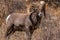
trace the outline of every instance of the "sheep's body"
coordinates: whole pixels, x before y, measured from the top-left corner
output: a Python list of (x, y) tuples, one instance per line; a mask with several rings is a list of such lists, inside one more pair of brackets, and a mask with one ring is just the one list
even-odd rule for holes
[[(27, 14), (23, 14), (15, 13), (17, 14), (14, 13), (12, 14), (11, 14), (9, 18), (6, 20), (8, 20), (7, 23), (8, 25), (13, 23), (15, 26), (23, 25), (28, 26), (28, 25), (32, 25), (30, 19), (29, 20), (29, 15)], [(9, 22), (10, 20), (10, 24)]]
[[(42, 16), (43, 13), (39, 13), (39, 12), (35, 10), (35, 11), (30, 14), (21, 14), (17, 13), (9, 14), (11, 15), (6, 18), (9, 18), (5, 20), (7, 20), (6, 26), (7, 24), (7, 29), (6, 36), (9, 36), (10, 34), (15, 32), (16, 31), (26, 31), (26, 34), (30, 37), (27, 39), (31, 40), (31, 36), (34, 30), (38, 28), (38, 26), (36, 25), (40, 25), (41, 20)], [(39, 14), (40, 14), (40, 15), (39, 16)], [(32, 22), (33, 22), (33, 23), (32, 24)], [(38, 24), (38, 23), (39, 23), (40, 24)], [(35, 28), (35, 26), (36, 26), (36, 27)]]
[[(43, 14), (44, 14), (44, 17), (45, 15), (44, 12), (45, 14), (45, 9), (44, 10), (43, 8), (45, 8), (44, 6), (45, 4), (43, 2), (43, 6), (41, 3), (42, 7), (42, 10), (41, 8), (41, 10), (33, 9), (33, 12), (31, 14), (27, 14), (23, 13), (25, 14), (19, 13), (21, 14), (17, 13), (13, 13), (9, 15), (6, 19), (7, 31), (5, 36), (7, 37), (8, 36), (12, 33), (14, 33), (16, 31), (26, 31), (26, 33), (28, 36), (28, 40), (31, 40), (31, 36), (34, 30), (38, 28), (39, 26), (37, 25), (40, 25)], [(35, 26), (36, 26), (36, 27), (35, 28)]]
[[(26, 31), (27, 34), (28, 34), (28, 37), (30, 34), (29, 28), (30, 26), (33, 26), (29, 17), (30, 17), (30, 14), (19, 14), (19, 13), (16, 13), (16, 14), (15, 13), (8, 15), (8, 17), (6, 18), (7, 23), (6, 24), (7, 25), (7, 33), (6, 33), (6, 36), (9, 36), (11, 33), (14, 33), (15, 31)], [(13, 24), (14, 24), (14, 25)], [(13, 25), (13, 26), (12, 26)], [(11, 30), (11, 31), (10, 30)], [(14, 30), (14, 31), (13, 31)], [(30, 37), (29, 37), (30, 38)]]

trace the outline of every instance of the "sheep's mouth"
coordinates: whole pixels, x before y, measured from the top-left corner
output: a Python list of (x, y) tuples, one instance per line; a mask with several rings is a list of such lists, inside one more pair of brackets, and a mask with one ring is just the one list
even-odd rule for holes
[(42, 12), (39, 12), (38, 16), (41, 17), (42, 16)]

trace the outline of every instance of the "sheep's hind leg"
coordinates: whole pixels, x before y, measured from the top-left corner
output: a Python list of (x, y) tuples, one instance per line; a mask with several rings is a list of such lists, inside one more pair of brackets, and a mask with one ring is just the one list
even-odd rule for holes
[(6, 34), (7, 39), (9, 39), (10, 35), (14, 33), (15, 32), (13, 26), (14, 28), (14, 25), (10, 25), (12, 26), (8, 28)]

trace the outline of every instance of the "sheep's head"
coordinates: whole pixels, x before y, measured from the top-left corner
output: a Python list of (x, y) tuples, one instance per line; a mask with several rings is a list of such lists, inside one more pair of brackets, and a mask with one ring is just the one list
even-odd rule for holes
[(33, 3), (30, 9), (30, 13), (31, 12), (30, 18), (32, 22), (32, 24), (36, 24), (35, 25), (41, 22), (42, 17), (44, 14), (45, 8), (44, 10), (45, 6), (44, 8), (45, 5), (45, 2), (43, 1), (39, 2), (40, 3), (37, 2)]
[(43, 14), (45, 17), (45, 2), (43, 1), (38, 2), (32, 3), (32, 5), (30, 10), (31, 14), (33, 12), (38, 12), (38, 16), (41, 16)]

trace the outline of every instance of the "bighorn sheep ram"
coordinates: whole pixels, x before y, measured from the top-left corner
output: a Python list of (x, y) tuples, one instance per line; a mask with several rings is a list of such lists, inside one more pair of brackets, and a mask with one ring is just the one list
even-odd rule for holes
[(34, 9), (33, 8), (33, 12), (30, 13), (32, 14), (27, 15), (29, 14), (23, 14), (15, 13), (17, 14), (13, 13), (7, 16), (6, 21), (7, 28), (6, 35), (4, 36), (8, 37), (10, 34), (15, 32), (16, 31), (26, 31), (26, 33), (28, 36), (28, 40), (31, 40), (31, 36), (34, 30), (38, 28), (38, 24), (39, 26), (43, 15), (45, 16), (45, 8), (44, 10), (45, 6), (44, 8), (45, 2), (43, 1), (40, 2), (41, 6), (40, 4), (41, 8), (40, 10)]

